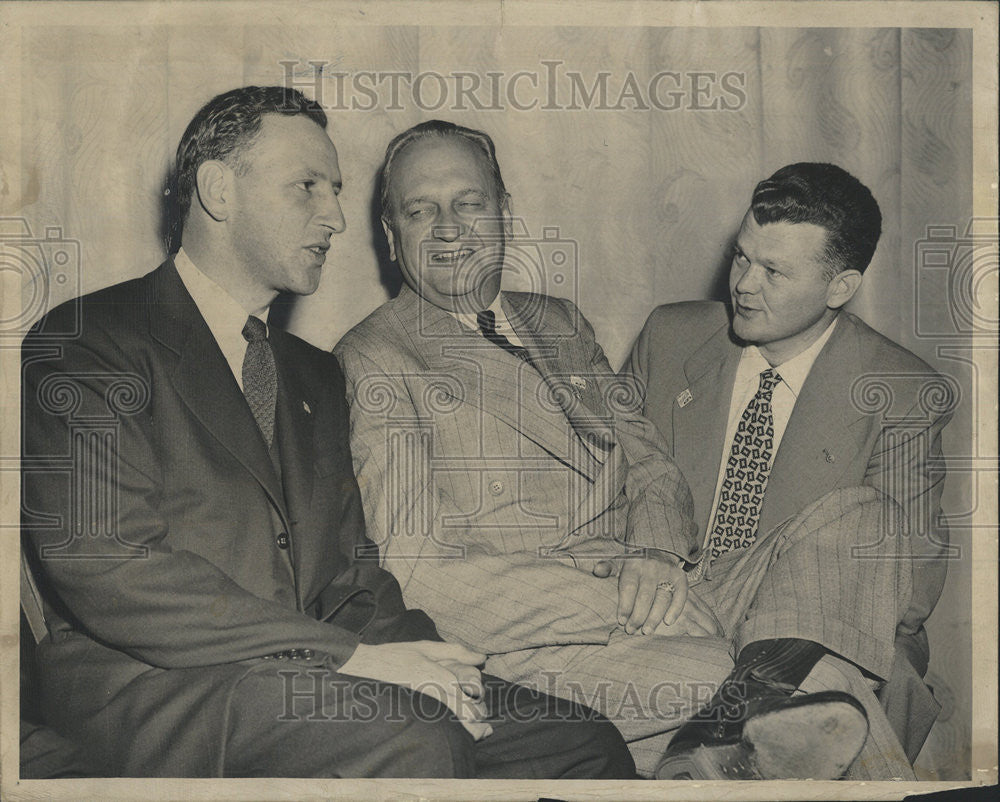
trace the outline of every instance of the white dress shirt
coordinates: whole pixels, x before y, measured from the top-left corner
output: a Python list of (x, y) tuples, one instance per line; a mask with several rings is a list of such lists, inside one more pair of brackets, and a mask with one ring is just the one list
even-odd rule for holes
[[(183, 283), (201, 313), (224, 356), (242, 392), (243, 389), (242, 368), (248, 343), (241, 333), (250, 314), (219, 285), (204, 273), (191, 261), (182, 248), (174, 256), (174, 264)], [(266, 316), (256, 315), (266, 324)]]
[(773, 439), (769, 467), (773, 462), (799, 394), (816, 358), (832, 334), (837, 322), (836, 317), (815, 342), (796, 356), (777, 366), (771, 366), (755, 345), (743, 347), (733, 386), (724, 448), (721, 459), (712, 509), (704, 542), (707, 548), (711, 536), (728, 459), (740, 420), (748, 404), (759, 388), (761, 372), (773, 367), (782, 380), (775, 385), (772, 394)]
[[(511, 325), (502, 307), (500, 292), (485, 311), (493, 311), (495, 318), (495, 331), (506, 338), (511, 344), (517, 347), (524, 347), (523, 343)], [(454, 312), (450, 312), (465, 328), (480, 332), (479, 325), (476, 314)]]

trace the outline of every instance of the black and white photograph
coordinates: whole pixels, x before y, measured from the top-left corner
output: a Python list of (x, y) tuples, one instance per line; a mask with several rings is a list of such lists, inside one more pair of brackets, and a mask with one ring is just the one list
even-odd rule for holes
[(997, 708), (998, 4), (990, 2), (317, 2), (146, 2), (9, 3), (0, 8), (0, 464), (3, 558), (0, 564), (0, 789), (5, 799), (889, 799), (997, 784)]

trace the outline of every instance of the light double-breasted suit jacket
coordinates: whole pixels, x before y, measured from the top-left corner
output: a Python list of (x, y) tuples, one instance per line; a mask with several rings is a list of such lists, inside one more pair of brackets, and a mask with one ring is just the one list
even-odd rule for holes
[(152, 273), (57, 307), (35, 326), (23, 344), (23, 533), (45, 597), (49, 635), (39, 646), (43, 704), (49, 722), (109, 762), (108, 771), (133, 775), (213, 776), (221, 771), (229, 688), (272, 655), (311, 649), (312, 661), (335, 668), (347, 660), (359, 643), (437, 638), (432, 622), (420, 611), (405, 611), (396, 581), (379, 567), (368, 540), (348, 442), (348, 418), (342, 374), (333, 356), (272, 327), (270, 337), (278, 373), (276, 427), (277, 459), (271, 457), (228, 364), (170, 260)]
[(561, 644), (606, 644), (616, 624), (617, 580), (592, 576), (595, 559), (623, 554), (626, 544), (663, 549), (693, 560), (699, 553), (689, 492), (677, 468), (667, 459), (654, 426), (637, 414), (635, 400), (621, 395), (627, 389), (613, 373), (590, 325), (569, 301), (526, 293), (502, 293), (502, 307), (531, 356), (534, 367), (497, 347), (407, 288), (351, 330), (334, 349), (346, 373), (351, 410), (352, 450), (371, 536), (382, 549), (385, 566), (398, 577), (407, 603), (428, 610), (443, 635), (494, 654)]
[[(855, 316), (844, 312), (805, 381), (774, 460), (761, 510), (759, 532), (767, 532), (833, 489), (863, 485), (874, 487), (899, 502), (909, 519), (913, 566), (913, 595), (897, 630), (897, 646), (922, 675), (927, 670), (928, 648), (923, 624), (940, 596), (947, 570), (948, 530), (940, 509), (944, 470), (940, 437), (957, 401), (956, 387), (913, 354), (874, 331)], [(621, 372), (636, 379), (645, 415), (655, 422), (692, 490), (699, 533), (707, 531), (723, 452), (732, 388), (742, 346), (732, 338), (726, 305), (715, 302), (685, 302), (661, 306), (651, 313)]]

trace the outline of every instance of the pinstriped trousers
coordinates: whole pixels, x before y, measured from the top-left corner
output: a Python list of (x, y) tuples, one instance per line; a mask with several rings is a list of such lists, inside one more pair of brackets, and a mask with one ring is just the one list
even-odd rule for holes
[(907, 607), (911, 590), (911, 559), (905, 521), (897, 504), (870, 487), (835, 490), (755, 542), (751, 547), (721, 556), (690, 589), (711, 607), (725, 630), (725, 638), (631, 634), (617, 629), (606, 646), (584, 645), (551, 647), (491, 656), (487, 671), (555, 695), (582, 701), (610, 718), (624, 735), (641, 776), (650, 776), (677, 727), (702, 706), (732, 669), (734, 657), (746, 643), (769, 638), (793, 637), (818, 641), (829, 651), (801, 686), (799, 691), (843, 690), (855, 696), (866, 708), (871, 726), (866, 745), (846, 776), (850, 779), (912, 779), (914, 773), (873, 692), (880, 680), (887, 678), (892, 665), (894, 632), (899, 618)]

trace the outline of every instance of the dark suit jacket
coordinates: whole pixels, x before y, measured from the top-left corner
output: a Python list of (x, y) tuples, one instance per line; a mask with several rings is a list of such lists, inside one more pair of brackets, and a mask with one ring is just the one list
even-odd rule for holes
[[(950, 419), (956, 397), (949, 384), (921, 359), (881, 335), (849, 313), (842, 313), (832, 335), (818, 356), (802, 388), (775, 458), (761, 511), (759, 530), (765, 533), (833, 489), (869, 484), (899, 501), (911, 520), (911, 547), (918, 558), (914, 562), (913, 595), (897, 631), (897, 646), (922, 676), (927, 668), (928, 648), (923, 624), (940, 596), (947, 570), (948, 531), (940, 507), (944, 475), (941, 454), (941, 430)], [(652, 312), (622, 370), (640, 380), (644, 414), (656, 423), (691, 488), (699, 530), (704, 533), (708, 525), (722, 456), (732, 387), (742, 347), (731, 337), (728, 311), (722, 302), (687, 302), (661, 306)], [(682, 406), (678, 397), (687, 389), (691, 398)], [(937, 707), (927, 693), (926, 704)]]
[[(228, 688), (274, 653), (309, 649), (315, 662), (336, 668), (346, 661), (359, 643), (437, 638), (433, 623), (420, 611), (405, 611), (396, 580), (380, 569), (366, 530), (350, 453), (343, 377), (334, 357), (272, 327), (271, 340), (278, 372), (276, 427), (277, 460), (271, 459), (250, 410), (209, 329), (170, 261), (151, 273), (58, 307), (35, 325), (23, 344), (23, 526), (45, 594), (50, 635), (39, 647), (43, 705), (51, 724), (113, 760), (117, 771), (127, 774), (213, 775), (221, 771)], [(79, 311), (80, 332), (71, 333)]]

